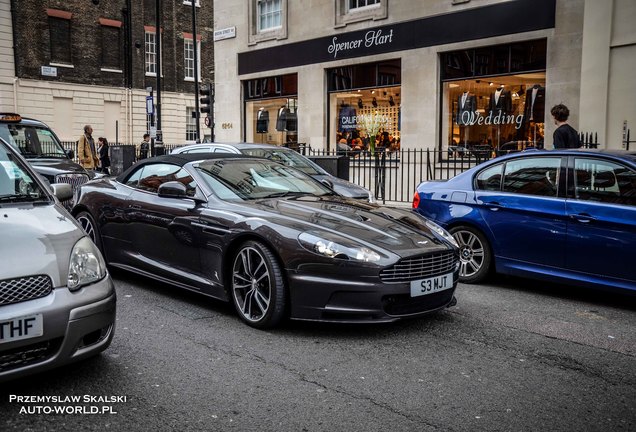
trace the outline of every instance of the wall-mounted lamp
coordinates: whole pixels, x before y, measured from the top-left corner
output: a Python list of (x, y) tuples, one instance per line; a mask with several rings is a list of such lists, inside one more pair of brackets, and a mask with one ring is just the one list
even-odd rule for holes
[(393, 96), (389, 96), (389, 100), (388, 102), (390, 106), (395, 106), (395, 103), (393, 99)]
[(376, 98), (375, 97), (372, 99), (372, 103), (373, 107), (377, 107), (378, 105)]

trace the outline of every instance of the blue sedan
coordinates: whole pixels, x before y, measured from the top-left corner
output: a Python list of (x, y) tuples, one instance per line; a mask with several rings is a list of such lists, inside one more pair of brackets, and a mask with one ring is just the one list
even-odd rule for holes
[(488, 161), (444, 182), (424, 182), (419, 185), (413, 199), (413, 206), (420, 214), (437, 222), (451, 232), (460, 246), (460, 282), (477, 283), (484, 280), (490, 272), (596, 287), (601, 286), (619, 289), (636, 290), (636, 152), (615, 151), (565, 150), (561, 151), (528, 151)]

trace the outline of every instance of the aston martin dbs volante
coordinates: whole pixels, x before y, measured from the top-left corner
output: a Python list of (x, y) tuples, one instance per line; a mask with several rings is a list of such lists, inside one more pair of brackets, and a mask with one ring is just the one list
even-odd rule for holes
[(234, 303), (239, 316), (249, 325), (259, 328), (273, 327), (287, 316), (294, 319), (349, 322), (390, 321), (433, 311), (455, 304), (454, 293), (458, 278), (459, 254), (453, 237), (437, 225), (411, 210), (387, 208), (341, 197), (324, 185), (301, 172), (276, 162), (237, 155), (201, 154), (178, 154), (147, 159), (137, 163), (116, 178), (97, 179), (82, 186), (73, 214), (102, 251), (108, 264)]

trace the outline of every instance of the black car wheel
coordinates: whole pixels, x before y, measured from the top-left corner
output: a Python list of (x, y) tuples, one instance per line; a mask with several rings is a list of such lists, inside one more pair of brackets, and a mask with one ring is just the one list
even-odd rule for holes
[(450, 229), (451, 233), (459, 245), (460, 251), (460, 272), (459, 281), (465, 283), (477, 283), (483, 281), (487, 276), (490, 270), (492, 259), (492, 254), (487, 240), (483, 234), (477, 229), (467, 226), (457, 226)]
[(249, 325), (260, 329), (273, 327), (279, 323), (284, 316), (286, 298), (284, 281), (281, 269), (273, 253), (260, 242), (249, 241), (241, 245), (234, 258), (231, 276), (232, 280), (231, 285), (233, 302), (241, 318)]
[(99, 230), (95, 221), (91, 214), (85, 211), (79, 213), (76, 217), (76, 219), (80, 224), (82, 228), (89, 238), (93, 241), (100, 251), (102, 251), (101, 236), (100, 238)]

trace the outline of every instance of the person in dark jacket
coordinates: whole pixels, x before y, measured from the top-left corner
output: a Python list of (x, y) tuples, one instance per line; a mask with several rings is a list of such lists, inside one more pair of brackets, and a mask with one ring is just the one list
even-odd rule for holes
[(100, 162), (100, 171), (107, 175), (111, 175), (109, 170), (110, 166), (109, 149), (109, 145), (107, 139), (103, 137), (98, 137), (98, 147), (97, 149)]
[(555, 149), (572, 148), (577, 148), (581, 147), (581, 144), (578, 133), (574, 128), (567, 124), (567, 120), (569, 116), (569, 109), (564, 104), (557, 104), (551, 110), (551, 114), (557, 127), (553, 135), (553, 144)]

